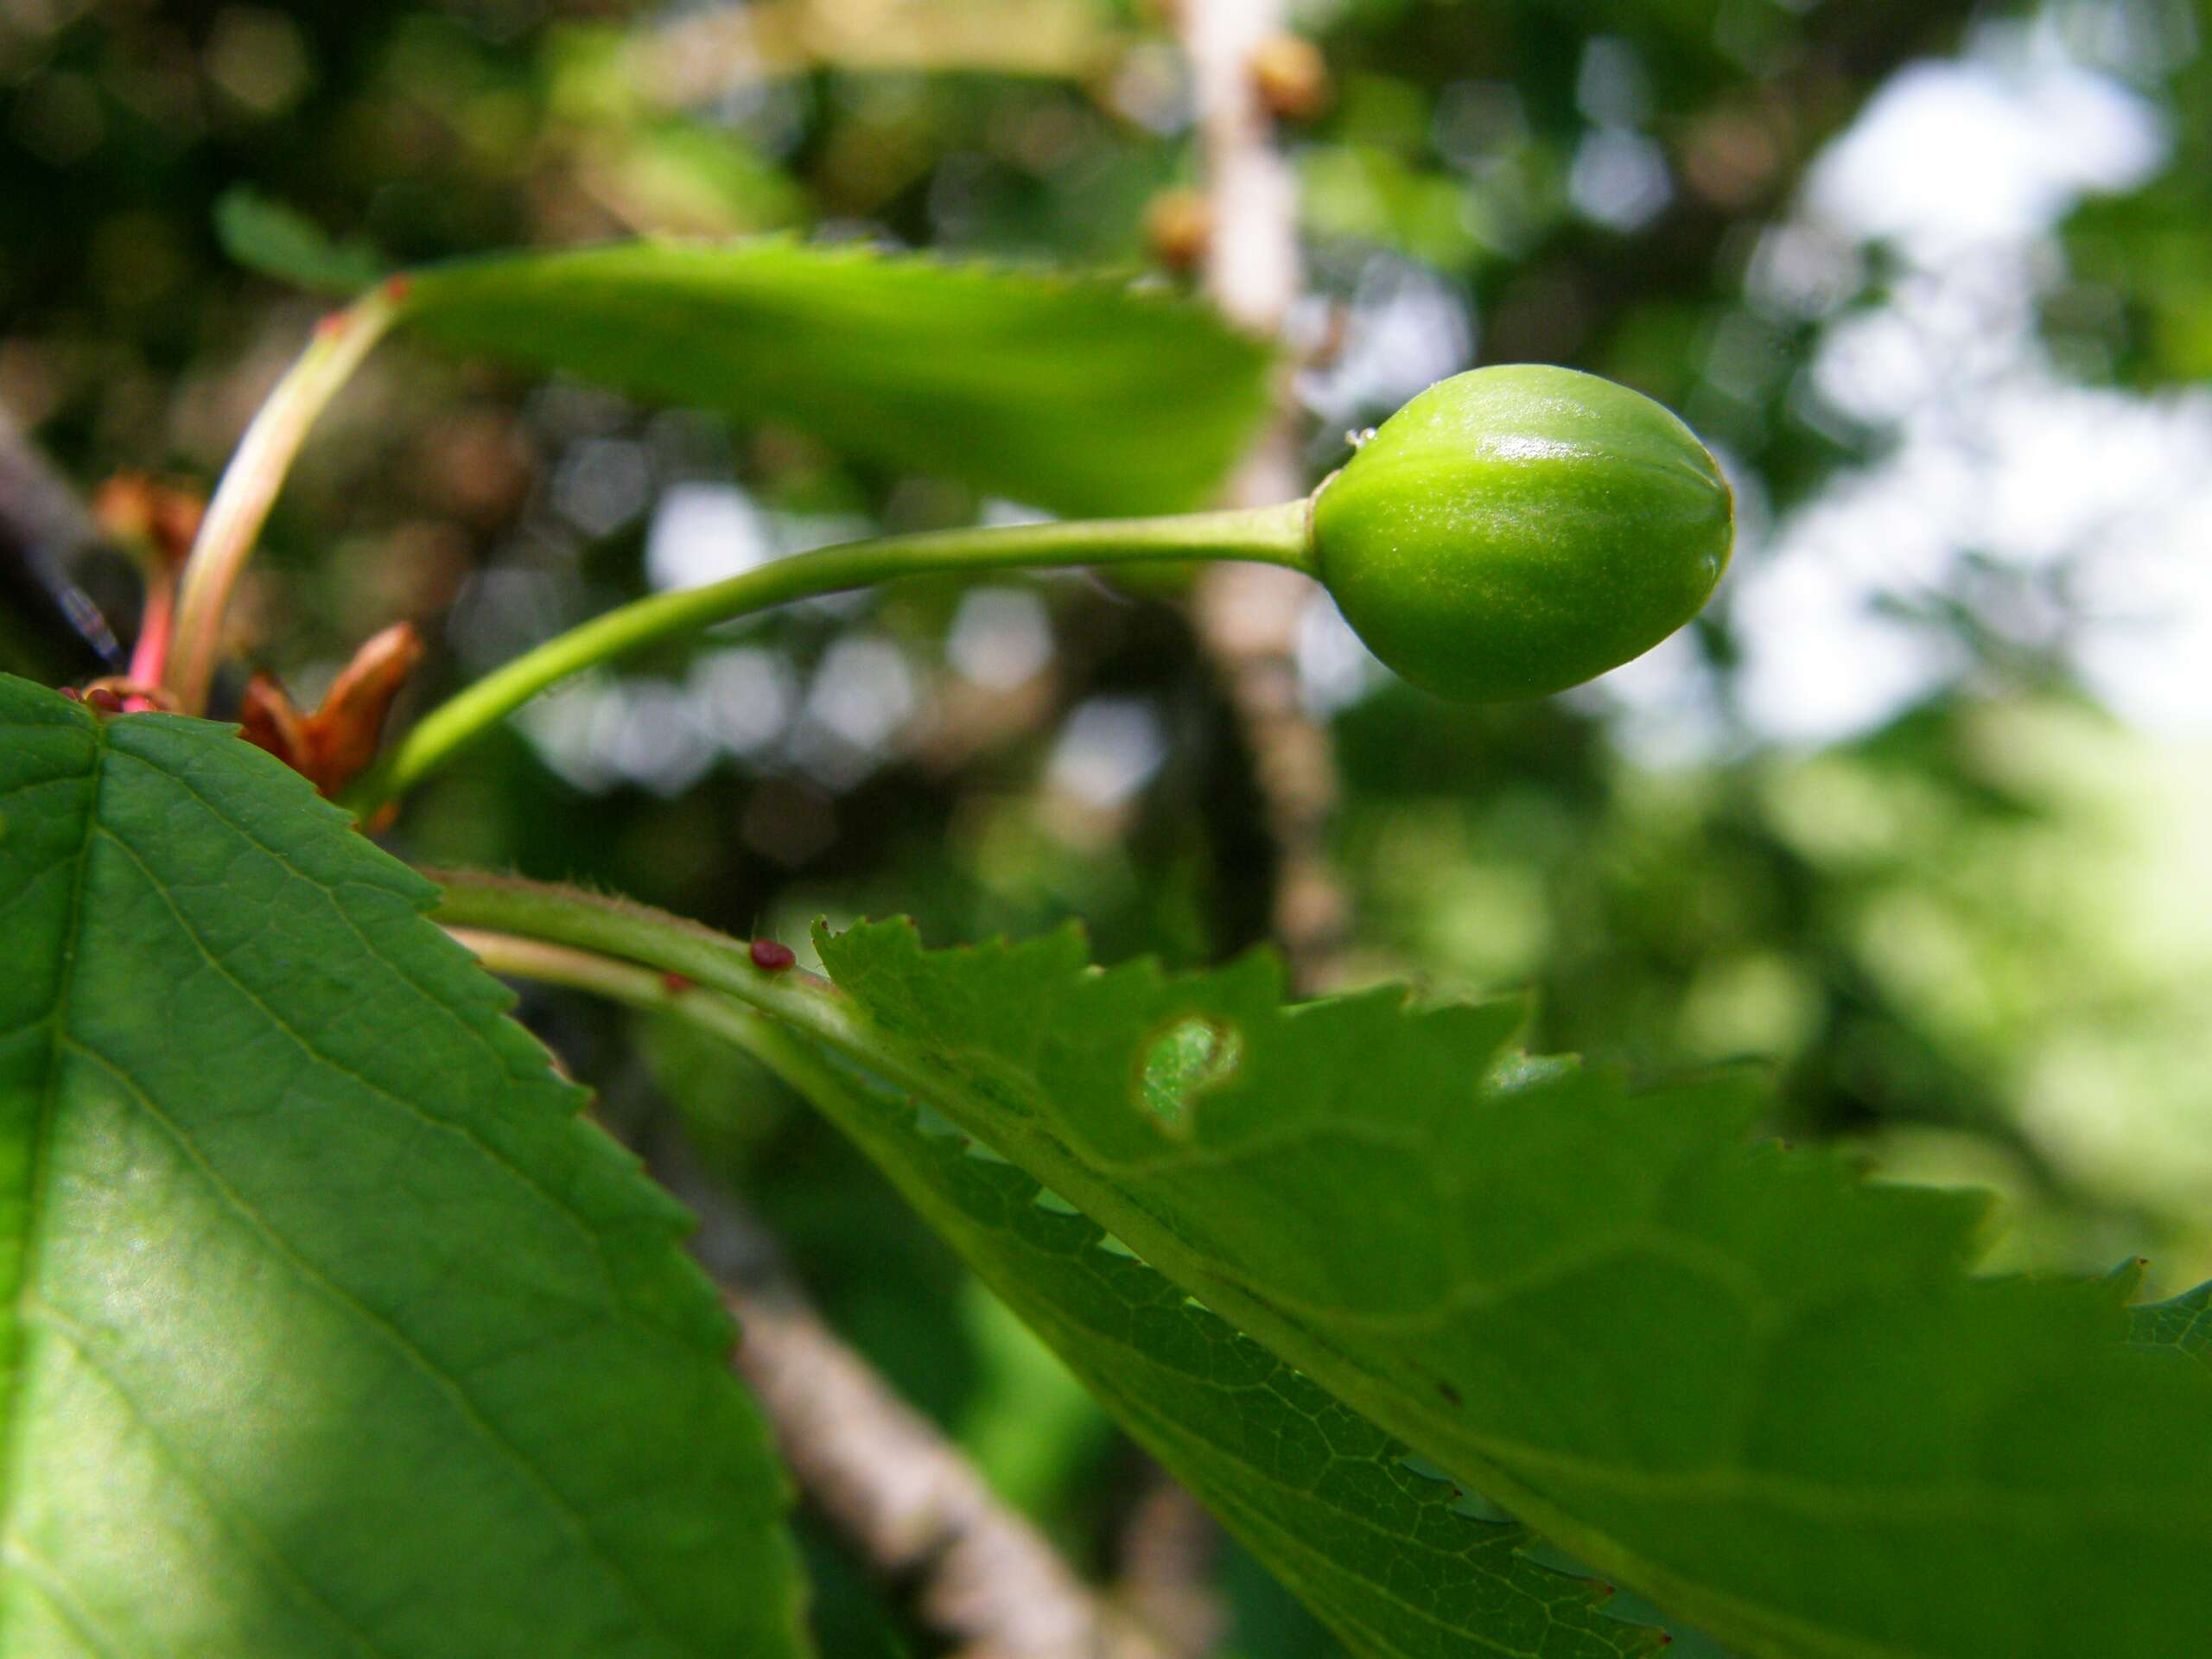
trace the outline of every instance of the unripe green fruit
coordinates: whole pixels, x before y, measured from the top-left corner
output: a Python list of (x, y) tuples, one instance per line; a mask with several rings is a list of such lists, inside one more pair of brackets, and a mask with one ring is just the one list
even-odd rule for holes
[(1431, 387), (1395, 414), (1319, 492), (1313, 505), (1312, 546), (1319, 572), (1353, 630), (1381, 660), (1411, 682), (1448, 697), (1484, 701), (1541, 696), (1578, 684), (1642, 654), (1691, 619), (1709, 596), (1728, 562), (1732, 534), (1732, 496), (1712, 456), (1681, 421), (1653, 400), (1601, 378), (1548, 365), (1502, 365), (1468, 372)]

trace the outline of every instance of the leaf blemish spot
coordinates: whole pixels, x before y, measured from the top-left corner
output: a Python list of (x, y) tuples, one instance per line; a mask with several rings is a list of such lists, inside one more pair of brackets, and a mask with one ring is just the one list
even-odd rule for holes
[(1192, 1014), (1169, 1026), (1147, 1045), (1133, 1093), (1137, 1105), (1165, 1134), (1181, 1141), (1192, 1135), (1199, 1096), (1233, 1080), (1242, 1064), (1242, 1038), (1233, 1026)]

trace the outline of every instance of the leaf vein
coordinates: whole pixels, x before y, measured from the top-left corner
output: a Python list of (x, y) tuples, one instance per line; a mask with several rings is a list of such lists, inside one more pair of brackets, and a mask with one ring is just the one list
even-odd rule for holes
[[(631, 1317), (620, 1297), (603, 1237), (580, 1215), (541, 1181), (466, 1125), (433, 1114), (322, 1050), (227, 966), (207, 943), (137, 851), (103, 825), (96, 830), (125, 854), (169, 911), (182, 934), (203, 960), (315, 1064), (353, 1083), (430, 1128), (452, 1135), (467, 1142), (543, 1201), (588, 1244), (609, 1294), (611, 1305), (626, 1319)], [(403, 981), (419, 995), (411, 981)]]
[(77, 1354), (85, 1369), (113, 1395), (163, 1459), (196, 1495), (216, 1521), (299, 1588), (308, 1600), (357, 1651), (386, 1659), (390, 1656), (365, 1630), (356, 1624), (264, 1536), (251, 1522), (217, 1501), (213, 1479), (192, 1464), (156, 1429), (154, 1421), (95, 1352), (91, 1334), (60, 1309), (41, 1299), (36, 1308), (41, 1323)]
[(442, 1395), (470, 1429), (518, 1471), (572, 1540), (599, 1563), (646, 1626), (657, 1629), (680, 1649), (690, 1645), (662, 1619), (626, 1569), (606, 1549), (575, 1504), (553, 1484), (543, 1470), (486, 1415), (459, 1379), (427, 1355), (402, 1328), (308, 1261), (220, 1175), (185, 1132), (124, 1068), (99, 1052), (73, 1040), (68, 1046), (110, 1073), (175, 1142), (217, 1195), (270, 1249), (274, 1257), (381, 1337)]

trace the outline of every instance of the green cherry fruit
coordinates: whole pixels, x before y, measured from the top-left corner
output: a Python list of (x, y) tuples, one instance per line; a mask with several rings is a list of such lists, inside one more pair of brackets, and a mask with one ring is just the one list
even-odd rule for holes
[(1711, 454), (1681, 421), (1650, 398), (1596, 376), (1546, 365), (1497, 365), (1459, 374), (1417, 396), (1377, 430), (1314, 497), (1311, 537), (1318, 570), (1353, 630), (1380, 659), (1408, 681), (1448, 697), (1487, 702), (1545, 696), (1580, 683), (1642, 654), (1688, 621), (1707, 601), (1728, 563), (1732, 533), (1732, 495)]

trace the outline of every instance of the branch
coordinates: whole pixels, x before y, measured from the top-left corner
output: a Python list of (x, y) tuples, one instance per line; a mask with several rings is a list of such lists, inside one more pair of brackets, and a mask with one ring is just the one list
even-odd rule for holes
[(1166, 1659), (1162, 1649), (1093, 1594), (1027, 1521), (997, 1500), (967, 1459), (835, 1334), (813, 1308), (772, 1238), (667, 1135), (648, 1151), (652, 1172), (701, 1218), (692, 1249), (719, 1282), (743, 1333), (733, 1363), (772, 1423), (783, 1456), (810, 1501), (888, 1580), (918, 1584), (918, 1610), (931, 1629), (954, 1644), (956, 1659)]
[[(1195, 621), (1220, 671), (1248, 746), (1278, 858), (1273, 929), (1301, 989), (1326, 983), (1348, 926), (1349, 902), (1326, 854), (1326, 832), (1338, 795), (1331, 736), (1300, 703), (1295, 655), (1300, 620), (1313, 594), (1311, 582), (1289, 571), (1224, 568), (1203, 573), (1197, 592)], [(1302, 283), (1294, 176), (1278, 149), (1255, 69), (1262, 50), (1281, 39), (1286, 24), (1283, 0), (1180, 0), (1173, 15), (1192, 70), (1209, 226), (1204, 274), (1208, 291), (1233, 321), (1267, 335), (1279, 334)], [(1231, 503), (1249, 505), (1302, 495), (1304, 482), (1286, 386), (1278, 418), (1246, 461), (1231, 486)]]
[(1118, 1592), (1148, 1628), (1160, 1633), (1172, 1659), (1204, 1659), (1218, 1647), (1230, 1624), (1230, 1611), (1216, 1580), (1224, 1541), (1219, 1523), (1187, 1489), (1156, 1463), (1119, 1535)]
[(124, 665), (122, 651), (99, 610), (67, 574), (69, 557), (101, 540), (100, 532), (69, 485), (29, 442), (4, 411), (0, 411), (0, 576), (28, 613), (52, 613), (61, 626), (51, 632), (65, 633), (91, 664), (114, 672)]

